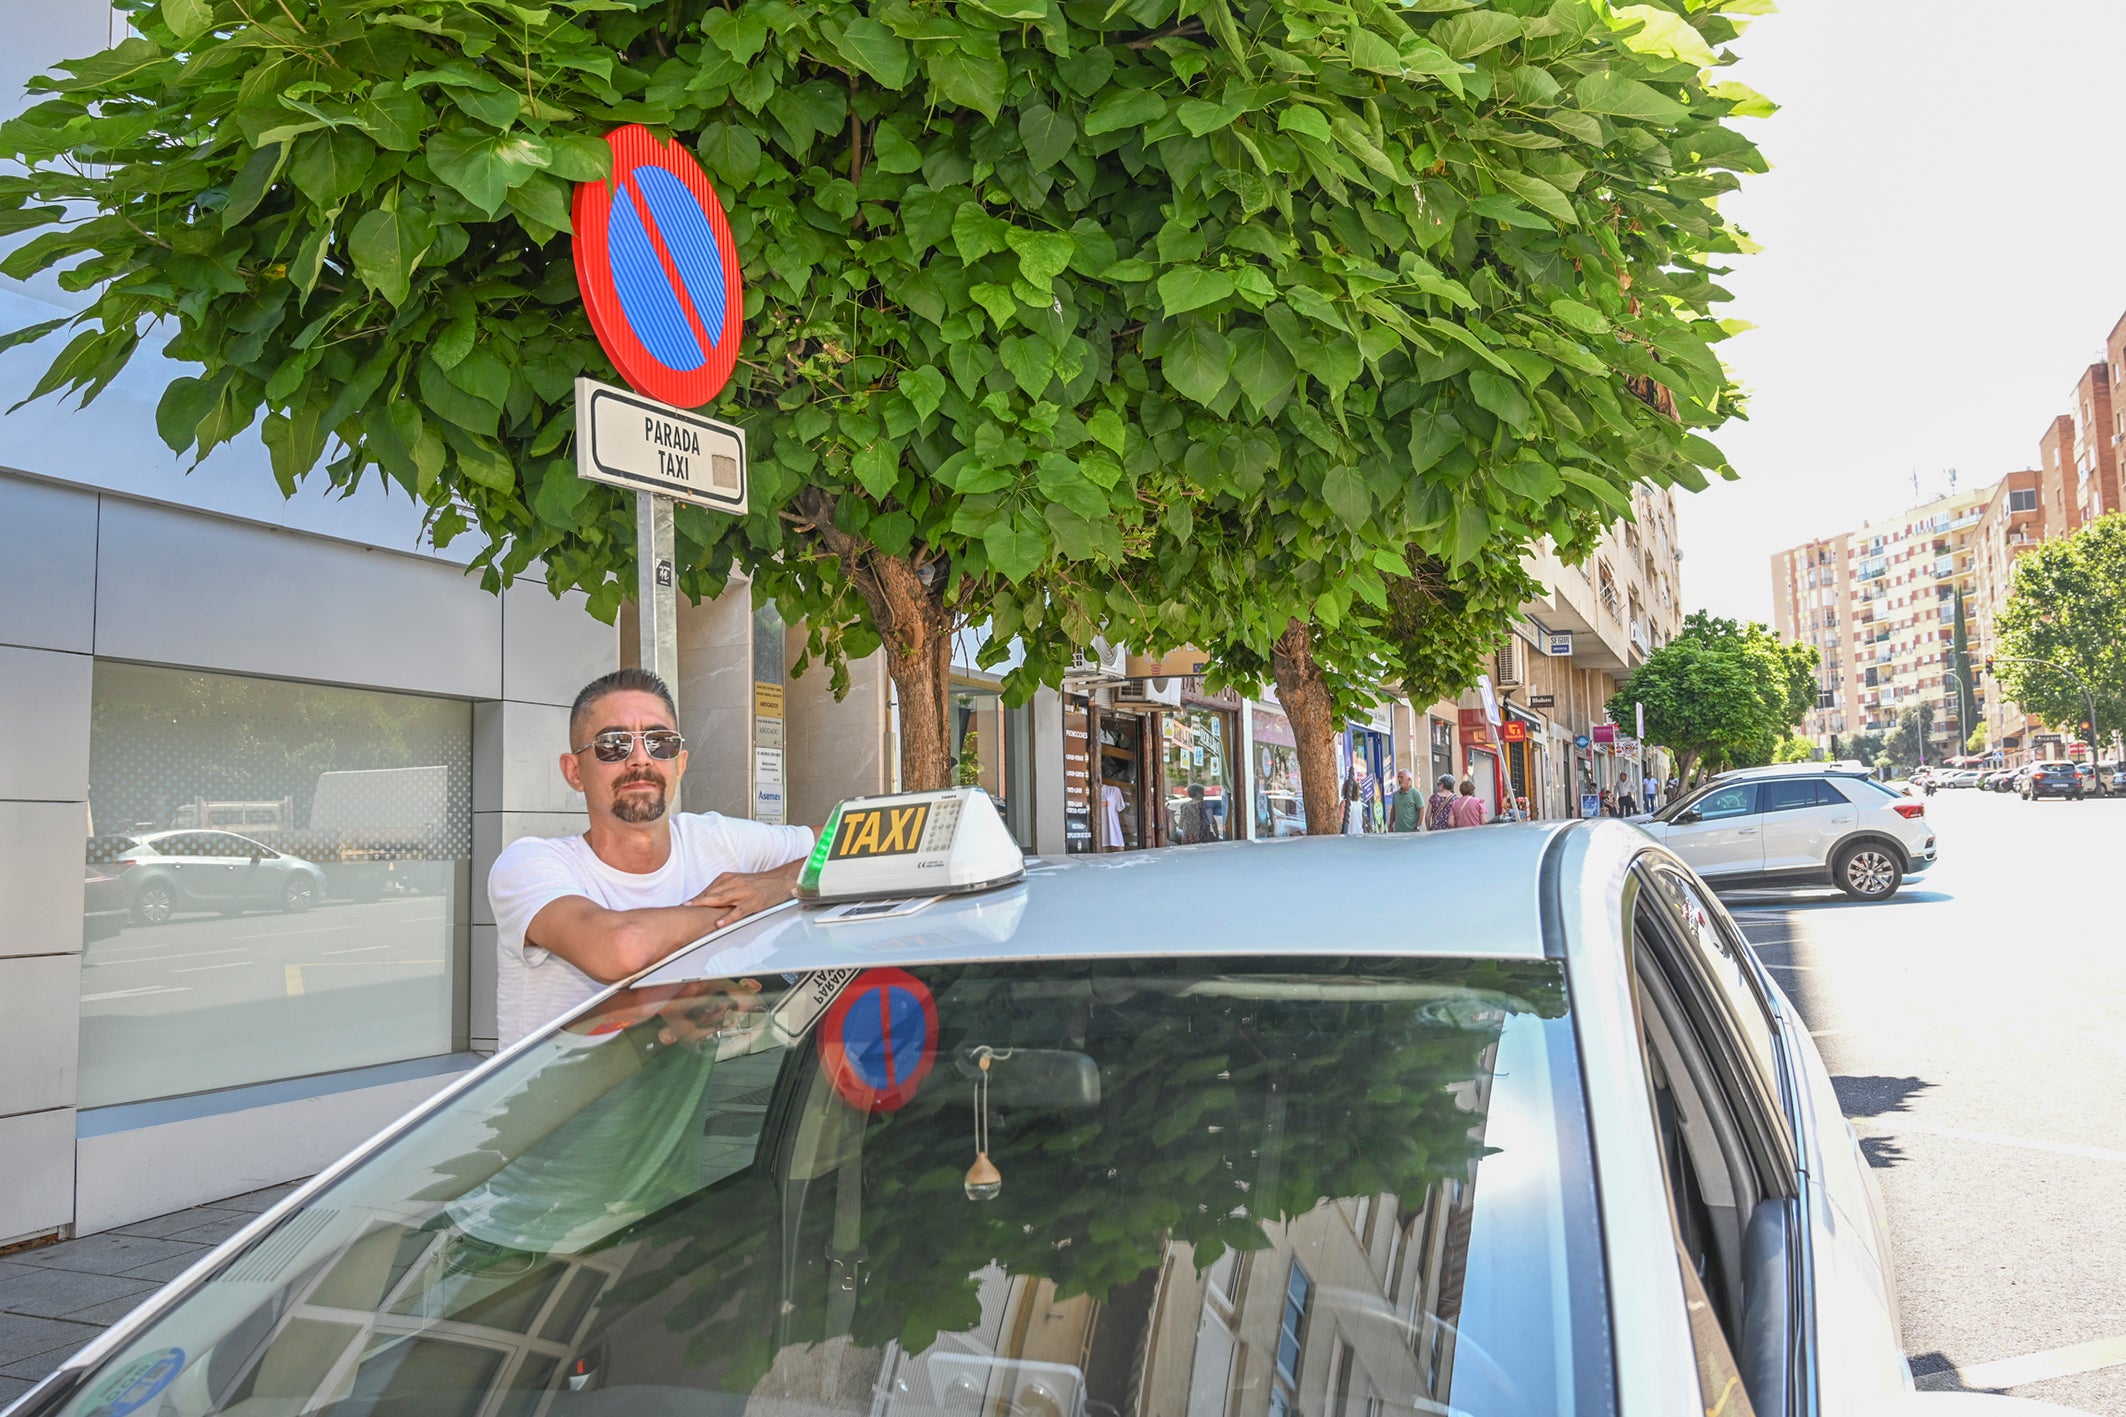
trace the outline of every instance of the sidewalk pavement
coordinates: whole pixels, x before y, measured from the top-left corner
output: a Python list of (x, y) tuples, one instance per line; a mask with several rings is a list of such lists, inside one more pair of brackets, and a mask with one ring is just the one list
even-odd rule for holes
[(0, 1407), (14, 1401), (93, 1338), (289, 1192), (297, 1183), (289, 1183), (127, 1225), (107, 1232), (0, 1256)]

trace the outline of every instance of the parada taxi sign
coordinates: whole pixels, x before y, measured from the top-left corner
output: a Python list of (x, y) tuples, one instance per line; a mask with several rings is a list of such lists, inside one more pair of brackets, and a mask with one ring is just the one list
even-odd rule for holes
[(978, 787), (849, 799), (832, 813), (799, 880), (801, 898), (821, 902), (964, 893), (993, 888), (1024, 876), (1024, 855), (1004, 826), (989, 795)]

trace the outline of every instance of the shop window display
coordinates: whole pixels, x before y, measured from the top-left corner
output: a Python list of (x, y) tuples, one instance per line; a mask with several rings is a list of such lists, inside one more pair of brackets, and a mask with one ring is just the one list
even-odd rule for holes
[(1231, 732), (1229, 715), (1219, 710), (1188, 708), (1163, 715), (1166, 832), (1169, 844), (1182, 845), (1229, 839), (1232, 835), (1230, 807), (1233, 789), (1230, 754)]

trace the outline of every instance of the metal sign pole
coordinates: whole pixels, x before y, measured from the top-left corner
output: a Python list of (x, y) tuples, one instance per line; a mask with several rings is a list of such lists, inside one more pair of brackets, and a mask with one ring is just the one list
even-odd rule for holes
[[(674, 556), (674, 500), (651, 493), (637, 493), (638, 575), (637, 605), (640, 665), (657, 676), (676, 700), (678, 666)], [(680, 784), (675, 783), (670, 810), (679, 811)]]

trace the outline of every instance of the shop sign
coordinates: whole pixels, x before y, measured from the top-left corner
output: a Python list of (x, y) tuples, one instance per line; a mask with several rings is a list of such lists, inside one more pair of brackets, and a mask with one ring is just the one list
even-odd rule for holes
[(1582, 793), (1579, 800), (1581, 817), (1590, 819), (1599, 817), (1601, 813), (1601, 803), (1599, 793)]
[(1496, 727), (1502, 722), (1498, 702), (1489, 675), (1479, 675), (1477, 682), (1486, 720), (1492, 727)]
[(1065, 695), (1065, 710), (1063, 716), (1065, 849), (1068, 854), (1092, 851), (1090, 770), (1091, 750), (1089, 731), (1088, 698), (1081, 694)]
[(1588, 748), (1591, 744), (1592, 740), (1588, 735), (1582, 734), (1575, 737), (1573, 741), (1576, 747), (1582, 749)]
[(1544, 642), (1544, 652), (1551, 657), (1571, 657), (1573, 650), (1573, 634), (1569, 632), (1547, 632)]
[(1517, 719), (1512, 719), (1503, 723), (1501, 730), (1502, 741), (1509, 743), (1526, 743), (1529, 738), (1528, 724)]
[(1617, 729), (1615, 725), (1606, 723), (1594, 725), (1592, 731), (1592, 741), (1596, 744), (1615, 744), (1617, 737)]
[(1555, 707), (1555, 695), (1541, 694), (1539, 695), (1530, 695), (1528, 701), (1529, 707), (1536, 709), (1549, 709)]

